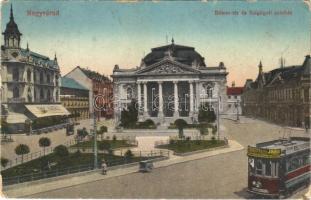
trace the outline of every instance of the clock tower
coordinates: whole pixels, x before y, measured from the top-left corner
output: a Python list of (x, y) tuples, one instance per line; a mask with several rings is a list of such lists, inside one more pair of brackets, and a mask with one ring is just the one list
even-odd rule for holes
[(22, 35), (19, 30), (17, 25), (14, 20), (12, 5), (11, 3), (10, 16), (10, 21), (7, 23), (5, 31), (2, 33), (4, 36), (4, 47), (7, 48), (20, 48), (20, 43), (21, 35)]

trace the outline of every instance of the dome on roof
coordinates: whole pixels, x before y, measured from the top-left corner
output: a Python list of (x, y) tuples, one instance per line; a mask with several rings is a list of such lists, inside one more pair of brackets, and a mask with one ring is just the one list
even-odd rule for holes
[(145, 56), (142, 60), (145, 65), (148, 66), (160, 61), (161, 60), (168, 56), (172, 56), (175, 61), (182, 63), (186, 65), (192, 66), (193, 63), (195, 63), (199, 66), (206, 66), (204, 60), (204, 58), (197, 52), (196, 52), (194, 47), (192, 47), (177, 45), (172, 42), (172, 44), (159, 47), (155, 48), (152, 48), (150, 53)]

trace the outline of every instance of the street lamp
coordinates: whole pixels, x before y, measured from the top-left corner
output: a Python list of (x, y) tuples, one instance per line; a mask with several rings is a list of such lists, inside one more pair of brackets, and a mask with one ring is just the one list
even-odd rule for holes
[(98, 159), (97, 148), (97, 132), (96, 115), (96, 111), (95, 107), (96, 101), (96, 93), (94, 93), (93, 98), (93, 131), (94, 147), (94, 168), (95, 170), (98, 166), (97, 157)]

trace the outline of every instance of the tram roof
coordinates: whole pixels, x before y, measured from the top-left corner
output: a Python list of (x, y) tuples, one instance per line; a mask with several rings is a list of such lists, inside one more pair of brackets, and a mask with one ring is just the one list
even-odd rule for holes
[(283, 138), (276, 140), (260, 143), (259, 142), (256, 146), (257, 148), (270, 149), (281, 149), (282, 153), (286, 154), (290, 154), (295, 152), (307, 149), (310, 149), (310, 138), (304, 137), (291, 137), (289, 138)]

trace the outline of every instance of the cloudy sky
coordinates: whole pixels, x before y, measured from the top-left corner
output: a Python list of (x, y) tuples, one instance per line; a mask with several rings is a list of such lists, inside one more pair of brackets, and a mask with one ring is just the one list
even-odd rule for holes
[[(143, 56), (150, 52), (151, 48), (164, 45), (174, 37), (175, 43), (188, 46), (192, 46), (204, 57), (208, 66), (216, 66), (223, 60), (229, 72), (228, 85), (233, 81), (242, 86), (247, 78), (256, 78), (258, 62), (262, 60), (265, 72), (279, 66), (279, 60), (282, 55), (286, 60), (286, 65), (297, 65), (302, 63), (306, 54), (310, 54), (311, 39), (310, 12), (306, 4), (301, 1), (245, 2), (241, 1), (203, 2), (198, 1), (188, 2), (143, 2), (129, 3), (102, 1), (13, 1), (1, 4), (2, 32), (9, 19), (9, 12), (10, 2), (12, 2), (15, 20), (22, 34), (22, 47), (25, 48), (27, 41), (31, 50), (53, 58), (56, 51), (63, 76), (77, 65), (98, 71), (110, 76), (115, 63), (124, 68), (130, 68), (139, 65)], [(60, 16), (45, 16), (39, 17), (27, 15), (27, 11), (58, 11)], [(216, 11), (230, 13), (226, 15), (216, 15)], [(266, 16), (250, 14), (255, 13), (265, 12)], [(282, 10), (283, 15), (276, 14)], [(236, 11), (239, 15), (232, 15)]]

